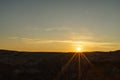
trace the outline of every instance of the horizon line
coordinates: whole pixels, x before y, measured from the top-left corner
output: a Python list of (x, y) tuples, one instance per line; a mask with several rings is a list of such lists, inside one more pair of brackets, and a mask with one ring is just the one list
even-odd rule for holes
[[(81, 52), (72, 51), (74, 52), (70, 51), (26, 51), (18, 50), (6, 49), (0, 49), (0, 51), (9, 51), (22, 52), (37, 52), (35, 53), (40, 52), (47, 53), (45, 52), (52, 53), (79, 53)], [(120, 51), (120, 49), (116, 50), (108, 51), (81, 51), (82, 53), (91, 52), (111, 52)]]

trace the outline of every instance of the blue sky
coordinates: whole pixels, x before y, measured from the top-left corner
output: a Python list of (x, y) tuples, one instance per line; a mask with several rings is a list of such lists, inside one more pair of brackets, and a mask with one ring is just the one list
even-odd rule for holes
[[(0, 44), (2, 44), (0, 47), (2, 49), (9, 49), (33, 51), (73, 51), (74, 46), (82, 46), (84, 47), (84, 51), (89, 51), (100, 50), (104, 51), (109, 50), (113, 50), (120, 49), (120, 42), (119, 44), (120, 38), (120, 8), (120, 0), (0, 0), (0, 30)], [(92, 45), (96, 45), (96, 47), (94, 46)]]

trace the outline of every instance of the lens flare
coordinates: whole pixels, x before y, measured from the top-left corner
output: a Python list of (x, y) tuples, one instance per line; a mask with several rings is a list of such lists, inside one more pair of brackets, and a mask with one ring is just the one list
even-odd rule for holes
[(77, 47), (76, 50), (77, 52), (81, 52), (82, 49), (79, 47)]

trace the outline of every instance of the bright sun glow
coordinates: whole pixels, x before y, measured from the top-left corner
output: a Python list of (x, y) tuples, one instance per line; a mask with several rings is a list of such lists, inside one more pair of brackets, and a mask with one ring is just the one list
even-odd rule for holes
[(79, 47), (76, 48), (77, 52), (81, 52), (82, 49)]

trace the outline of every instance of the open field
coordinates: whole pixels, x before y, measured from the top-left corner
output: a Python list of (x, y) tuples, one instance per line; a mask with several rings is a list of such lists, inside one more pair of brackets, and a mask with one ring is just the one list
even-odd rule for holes
[(0, 80), (120, 80), (120, 51), (104, 52), (84, 52), (80, 54), (76, 53), (69, 53), (51, 52), (22, 52), (14, 51), (0, 50)]

